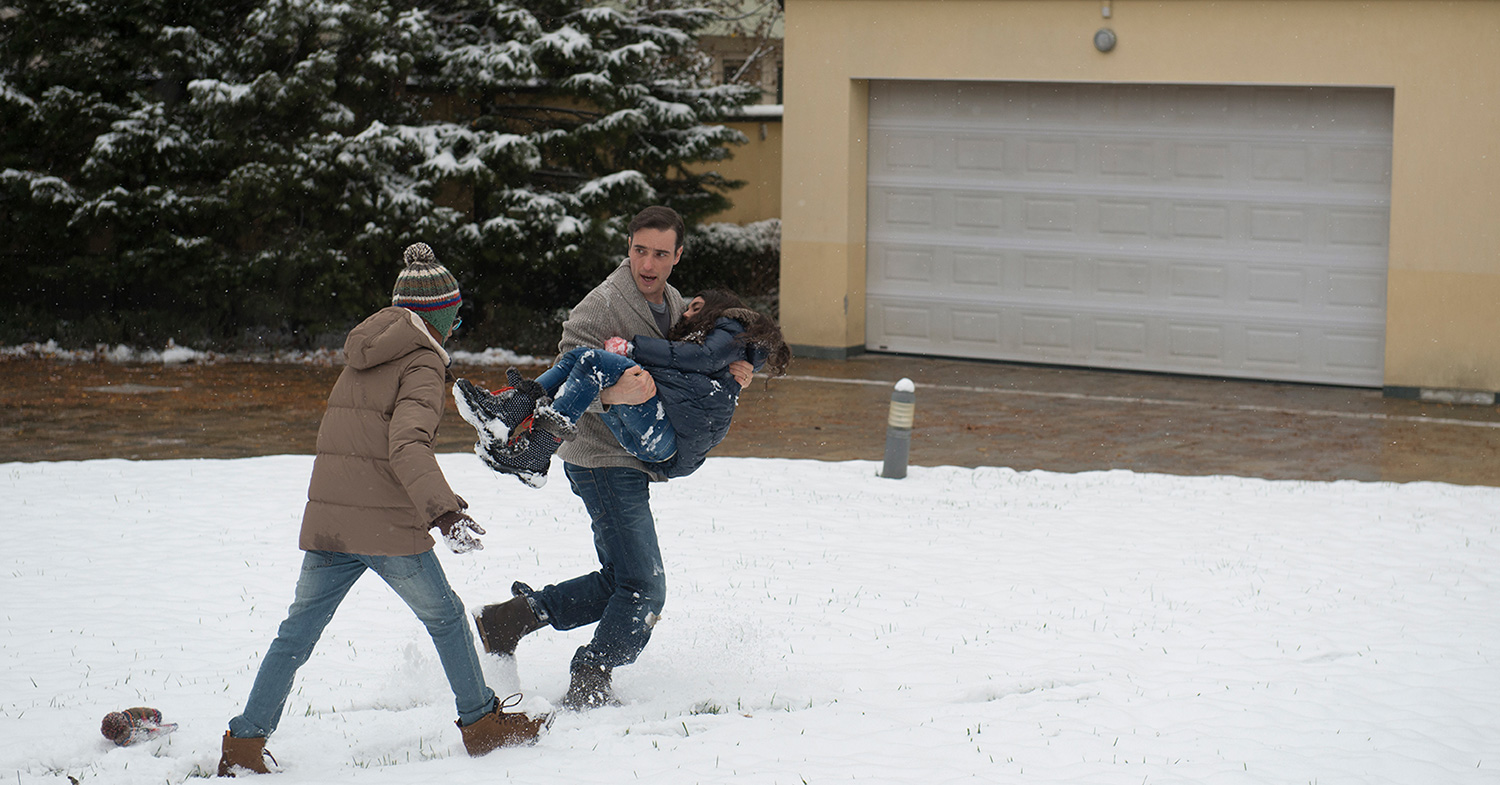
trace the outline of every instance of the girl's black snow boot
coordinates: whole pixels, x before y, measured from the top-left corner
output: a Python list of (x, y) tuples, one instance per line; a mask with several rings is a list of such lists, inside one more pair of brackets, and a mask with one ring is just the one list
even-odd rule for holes
[(513, 442), (530, 429), (535, 411), (540, 401), (551, 402), (545, 391), (537, 382), (523, 378), (513, 367), (506, 371), (509, 385), (492, 394), (465, 379), (455, 380), (453, 393), (460, 416), (478, 431), (481, 443), (487, 447), (494, 443), (505, 444)]
[(545, 486), (552, 456), (563, 440), (545, 428), (537, 427), (519, 436), (508, 444), (494, 443), (486, 447), (483, 442), (476, 444), (476, 452), (484, 463), (494, 471), (514, 475), (529, 487), (540, 488)]

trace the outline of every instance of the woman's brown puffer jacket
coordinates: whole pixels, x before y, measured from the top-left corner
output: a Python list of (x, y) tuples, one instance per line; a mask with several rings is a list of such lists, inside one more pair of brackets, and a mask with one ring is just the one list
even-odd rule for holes
[(303, 550), (321, 550), (372, 555), (412, 555), (430, 550), (435, 543), (428, 531), (434, 519), (461, 506), (440, 470), (433, 451), (433, 441), (443, 409), (449, 357), (412, 311), (390, 306), (374, 314), (350, 332), (345, 345), (347, 364), (331, 391), (320, 427), (299, 544)]

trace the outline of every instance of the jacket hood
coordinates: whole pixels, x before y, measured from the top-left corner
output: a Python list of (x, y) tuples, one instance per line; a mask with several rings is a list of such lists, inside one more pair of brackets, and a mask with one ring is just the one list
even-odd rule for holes
[(347, 364), (358, 370), (369, 369), (422, 349), (434, 349), (446, 367), (451, 361), (449, 355), (432, 336), (416, 313), (405, 308), (391, 306), (378, 311), (352, 330), (346, 339), (345, 350)]

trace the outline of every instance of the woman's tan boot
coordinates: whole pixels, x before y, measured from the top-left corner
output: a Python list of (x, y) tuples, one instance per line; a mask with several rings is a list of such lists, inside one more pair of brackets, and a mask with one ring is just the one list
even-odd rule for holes
[(264, 760), (266, 739), (262, 737), (250, 738), (235, 738), (226, 730), (223, 740), (221, 757), (218, 765), (217, 776), (222, 777), (236, 777), (234, 769), (239, 768), (253, 773), (264, 774), (271, 773)]
[(523, 713), (507, 713), (503, 710), (520, 703), (521, 695), (516, 694), (497, 704), (494, 710), (468, 726), (459, 726), (467, 752), (472, 756), (481, 756), (501, 747), (526, 745), (535, 743), (542, 729), (550, 722), (550, 714), (535, 719)]

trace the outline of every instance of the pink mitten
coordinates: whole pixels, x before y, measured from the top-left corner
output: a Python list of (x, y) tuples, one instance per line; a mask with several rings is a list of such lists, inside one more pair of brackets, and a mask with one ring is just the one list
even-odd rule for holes
[(625, 339), (618, 336), (609, 338), (604, 345), (605, 350), (616, 354), (628, 356), (633, 349), (633, 345)]

